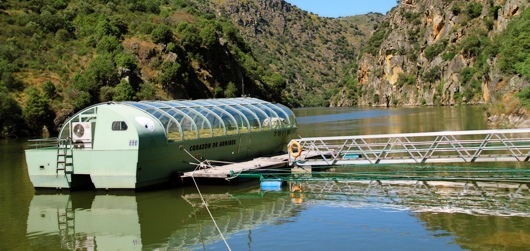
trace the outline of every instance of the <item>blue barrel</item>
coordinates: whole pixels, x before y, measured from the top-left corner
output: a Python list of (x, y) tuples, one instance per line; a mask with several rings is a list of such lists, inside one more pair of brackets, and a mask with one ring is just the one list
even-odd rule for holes
[(260, 186), (262, 190), (281, 190), (282, 184), (283, 186), (283, 181), (280, 179), (265, 179), (261, 181)]

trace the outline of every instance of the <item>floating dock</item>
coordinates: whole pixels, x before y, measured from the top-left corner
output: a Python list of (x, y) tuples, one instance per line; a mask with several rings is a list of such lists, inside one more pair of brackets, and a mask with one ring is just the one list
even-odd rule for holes
[[(200, 178), (221, 178), (229, 180), (238, 176), (245, 177), (251, 177), (255, 174), (272, 169), (291, 167), (299, 169), (323, 168), (344, 165), (406, 164), (484, 162), (528, 162), (530, 158), (530, 129), (507, 129), (503, 130), (453, 131), (436, 132), (369, 135), (330, 137), (302, 138), (293, 140), (288, 144), (289, 153), (270, 157), (253, 159), (249, 161), (218, 166), (199, 165), (207, 167), (184, 173), (181, 178), (193, 177)], [(507, 180), (519, 179), (527, 181), (528, 177), (526, 173), (509, 173), (513, 176)], [(254, 177), (263, 177), (261, 174)], [(483, 179), (476, 176), (477, 180)], [(357, 176), (351, 173), (351, 177)], [(379, 173), (378, 175), (388, 175)]]
[(185, 172), (180, 178), (218, 178), (229, 179), (237, 177), (239, 174), (268, 169), (279, 168), (283, 168), (288, 167), (289, 154), (282, 154), (269, 157), (262, 157), (247, 161), (234, 163), (218, 166), (211, 166), (207, 168), (203, 168), (188, 172)]

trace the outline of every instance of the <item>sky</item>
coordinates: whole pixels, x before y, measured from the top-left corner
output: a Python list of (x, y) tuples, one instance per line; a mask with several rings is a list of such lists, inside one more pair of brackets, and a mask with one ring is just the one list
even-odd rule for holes
[(398, 4), (396, 0), (284, 0), (287, 2), (303, 10), (317, 14), (322, 17), (340, 17), (364, 14), (371, 12), (376, 12), (385, 14)]

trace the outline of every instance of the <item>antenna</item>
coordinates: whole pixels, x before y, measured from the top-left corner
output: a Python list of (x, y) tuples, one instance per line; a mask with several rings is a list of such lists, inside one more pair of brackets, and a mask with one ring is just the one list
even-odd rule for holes
[(244, 77), (241, 77), (242, 85), (242, 97), (246, 97), (244, 87)]

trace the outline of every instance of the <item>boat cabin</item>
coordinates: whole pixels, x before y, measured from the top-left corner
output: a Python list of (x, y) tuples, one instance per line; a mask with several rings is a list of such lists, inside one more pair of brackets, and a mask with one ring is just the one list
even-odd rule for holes
[(46, 141), (51, 145), (46, 146), (43, 140), (36, 140), (36, 148), (27, 150), (26, 157), (30, 178), (35, 187), (70, 188), (86, 183), (92, 183), (94, 187), (103, 189), (122, 188), (132, 189), (159, 184), (182, 172), (195, 168), (197, 162), (205, 159), (225, 161), (238, 161), (282, 151), (297, 127), (294, 113), (285, 106), (253, 98), (234, 98), (232, 99), (213, 99), (173, 101), (107, 102), (88, 107), (68, 119), (60, 130), (58, 138)]

